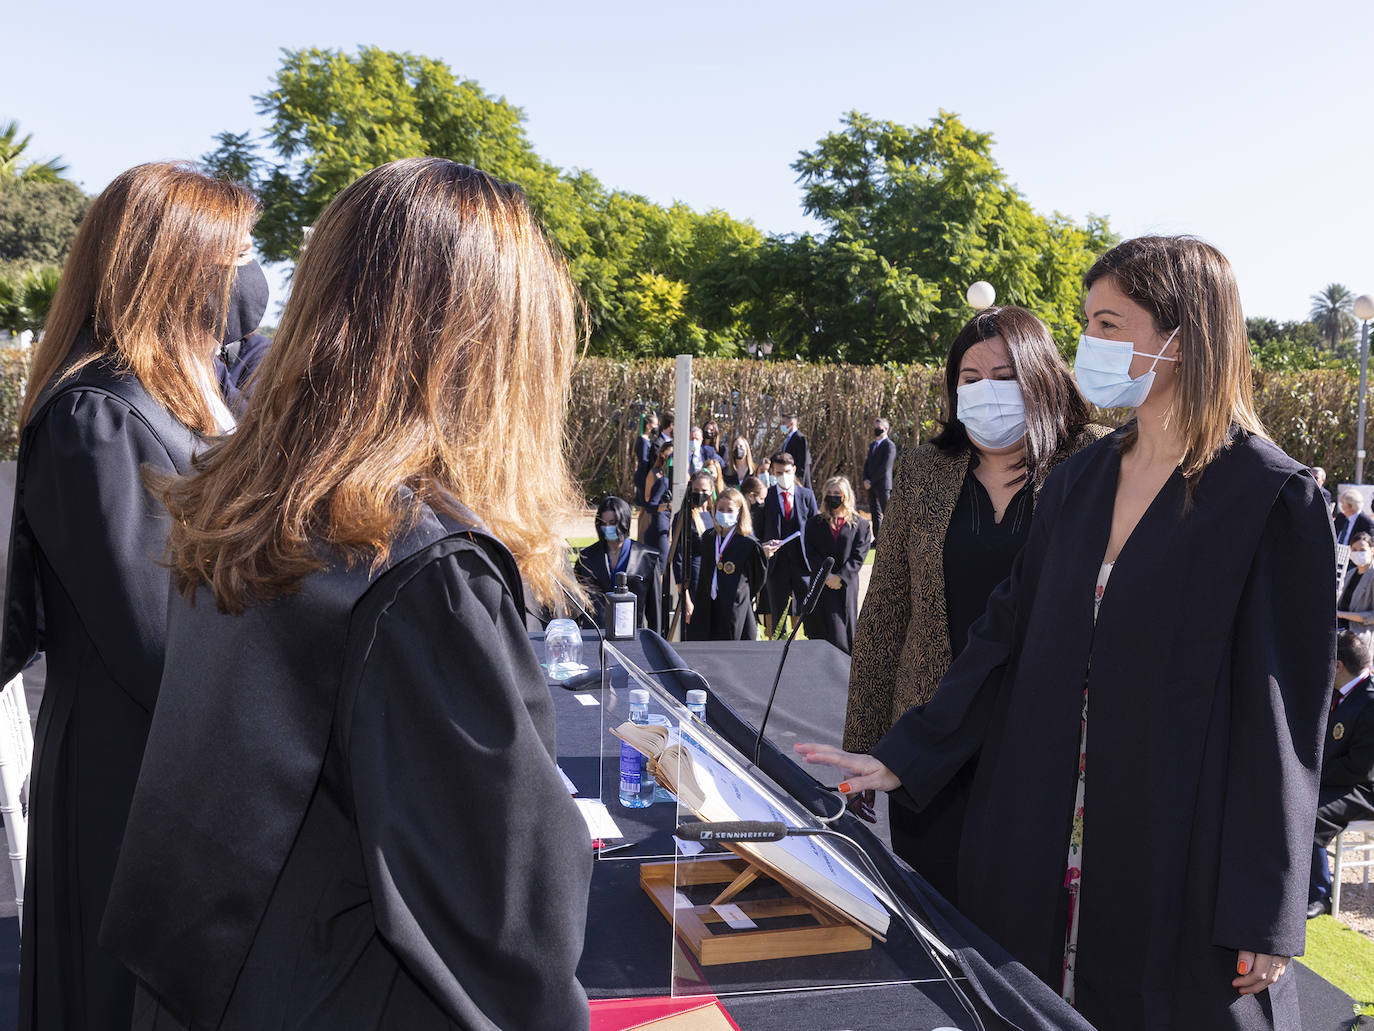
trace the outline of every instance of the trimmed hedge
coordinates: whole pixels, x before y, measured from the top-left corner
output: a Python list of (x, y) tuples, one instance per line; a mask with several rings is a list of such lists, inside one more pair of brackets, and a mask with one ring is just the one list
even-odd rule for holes
[[(727, 447), (738, 431), (748, 438), (756, 460), (781, 445), (777, 422), (782, 411), (795, 410), (812, 451), (815, 485), (832, 473), (847, 474), (860, 490), (860, 474), (871, 436), (871, 419), (882, 414), (891, 421), (891, 436), (904, 448), (936, 435), (943, 406), (943, 367), (912, 365), (860, 366), (698, 358), (693, 363), (695, 409), (690, 420), (679, 415), (678, 435), (685, 440), (688, 426), (716, 417)], [(630, 498), (634, 467), (632, 448), (645, 406), (660, 412), (672, 410), (676, 368), (670, 358), (623, 361), (587, 356), (574, 367), (568, 437), (572, 466), (591, 499), (609, 492)], [(1348, 482), (1353, 478), (1358, 379), (1343, 370), (1253, 371), (1256, 406), (1267, 431), (1286, 452), (1304, 464), (1325, 466), (1329, 483)], [(1099, 411), (1099, 422), (1119, 425), (1125, 412)], [(730, 398), (738, 390), (738, 405)]]

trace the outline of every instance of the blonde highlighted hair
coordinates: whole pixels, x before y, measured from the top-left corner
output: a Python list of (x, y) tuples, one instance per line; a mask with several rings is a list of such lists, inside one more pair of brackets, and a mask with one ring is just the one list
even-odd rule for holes
[[(820, 494), (821, 507), (820, 512), (832, 527), (840, 517), (851, 523), (858, 516), (856, 498), (850, 481), (844, 475), (835, 475), (826, 480)], [(831, 510), (824, 503), (825, 496), (830, 493), (832, 487), (838, 488), (843, 500), (839, 510)]]
[(728, 501), (732, 503), (738, 511), (737, 532), (744, 536), (753, 536), (754, 532), (750, 507), (739, 490), (733, 487), (727, 487), (718, 496), (716, 502), (717, 510), (722, 502)]
[[(187, 427), (209, 435), (218, 431), (202, 382), (213, 383), (208, 362), (224, 325), (239, 247), (255, 222), (258, 209), (252, 194), (240, 186), (206, 176), (185, 163), (151, 163), (137, 166), (118, 175), (91, 205), (76, 235), (30, 368), (29, 385), (20, 413), (20, 427), (26, 424), (44, 387), (57, 375), (70, 376), (89, 363), (106, 357), (136, 376), (147, 393)], [(92, 329), (91, 349), (68, 364), (69, 354), (84, 326)]]
[[(189, 597), (202, 582), (211, 586), (218, 606), (230, 612), (295, 591), (304, 577), (322, 566), (321, 543), (352, 561), (367, 560), (378, 569), (422, 501), (446, 511), (450, 495), (474, 511), (512, 552), (538, 601), (561, 608), (561, 588), (580, 594), (566, 561), (560, 520), (581, 508), (565, 455), (565, 414), (572, 365), (586, 322), (563, 260), (533, 217), (522, 191), (475, 169), (437, 158), (394, 161), (369, 172), (341, 192), (316, 220), (309, 248), (300, 261), (281, 325), (238, 429), (199, 460), (197, 475), (164, 485), (163, 497), (174, 517), (169, 549), (175, 584)], [(508, 438), (520, 426), (519, 462), (492, 461), (490, 442)]]

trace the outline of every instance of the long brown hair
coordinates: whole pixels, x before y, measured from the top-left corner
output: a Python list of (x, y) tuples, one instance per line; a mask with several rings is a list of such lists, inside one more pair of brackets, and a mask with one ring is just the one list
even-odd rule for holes
[[(1084, 276), (1085, 289), (1104, 277), (1110, 277), (1123, 293), (1150, 312), (1156, 331), (1166, 335), (1178, 326), (1179, 382), (1167, 419), (1180, 436), (1184, 447), (1180, 467), (1191, 489), (1212, 458), (1231, 441), (1233, 426), (1263, 437), (1265, 432), (1253, 405), (1249, 343), (1237, 285), (1229, 262), (1215, 247), (1189, 236), (1146, 236), (1125, 241), (1101, 256)], [(1134, 422), (1121, 440), (1124, 450), (1135, 444)]]
[(958, 420), (957, 393), (960, 366), (967, 351), (976, 344), (997, 336), (1005, 342), (1015, 377), (1020, 385), (1025, 408), (1026, 426), (1025, 473), (1013, 483), (1027, 477), (1037, 487), (1048, 473), (1048, 459), (1089, 424), (1091, 411), (1044, 323), (1024, 307), (1010, 306), (984, 308), (968, 321), (951, 344), (945, 368), (946, 412), (942, 431), (931, 442), (947, 452), (962, 451), (972, 446), (963, 424)]
[[(216, 424), (200, 382), (214, 383), (206, 364), (219, 335), (214, 312), (227, 313), (238, 247), (256, 219), (257, 205), (251, 193), (237, 185), (207, 177), (186, 164), (152, 163), (134, 167), (118, 175), (91, 205), (73, 242), (41, 339), (34, 353), (19, 425), (26, 425), (40, 392), (56, 374), (71, 375), (90, 362), (107, 357), (135, 375), (149, 395), (186, 426), (203, 433), (216, 433)], [(79, 334), (86, 325), (92, 326), (92, 348), (83, 356), (62, 369)]]
[[(255, 392), (235, 433), (219, 442), (198, 462), (199, 474), (164, 485), (163, 497), (175, 520), (168, 544), (174, 582), (186, 596), (208, 582), (221, 609), (231, 612), (292, 592), (327, 559), (319, 544), (378, 569), (418, 508), (399, 488), (442, 510), (450, 494), (475, 512), (512, 552), (538, 600), (561, 606), (560, 585), (578, 592), (566, 560), (560, 520), (581, 509), (566, 459), (564, 427), (571, 368), (585, 318), (563, 261), (533, 218), (522, 191), (473, 168), (432, 157), (397, 161), (374, 169), (343, 190), (317, 219), (272, 348), (259, 371)], [(503, 460), (493, 442), (519, 440), (513, 461)]]

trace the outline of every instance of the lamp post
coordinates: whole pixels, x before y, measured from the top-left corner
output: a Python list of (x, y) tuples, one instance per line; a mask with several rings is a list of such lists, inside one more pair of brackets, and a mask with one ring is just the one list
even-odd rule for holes
[(1357, 429), (1357, 449), (1355, 475), (1356, 484), (1363, 485), (1363, 467), (1365, 456), (1366, 383), (1369, 353), (1369, 321), (1374, 318), (1374, 299), (1366, 294), (1356, 298), (1353, 305), (1353, 312), (1362, 324), (1361, 337), (1359, 395)]
[(992, 285), (985, 281), (979, 280), (970, 285), (966, 293), (966, 299), (970, 306), (980, 311), (990, 307), (994, 304), (996, 297), (996, 292)]

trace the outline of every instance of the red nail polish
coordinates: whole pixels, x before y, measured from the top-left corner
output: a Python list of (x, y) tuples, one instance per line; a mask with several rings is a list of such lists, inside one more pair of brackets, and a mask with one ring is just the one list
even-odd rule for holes
[(1243, 976), (1249, 973), (1249, 964), (1242, 960), (1237, 963), (1237, 973)]
[(845, 781), (838, 785), (837, 790), (841, 793), (846, 794), (850, 793), (851, 788), (849, 782)]

